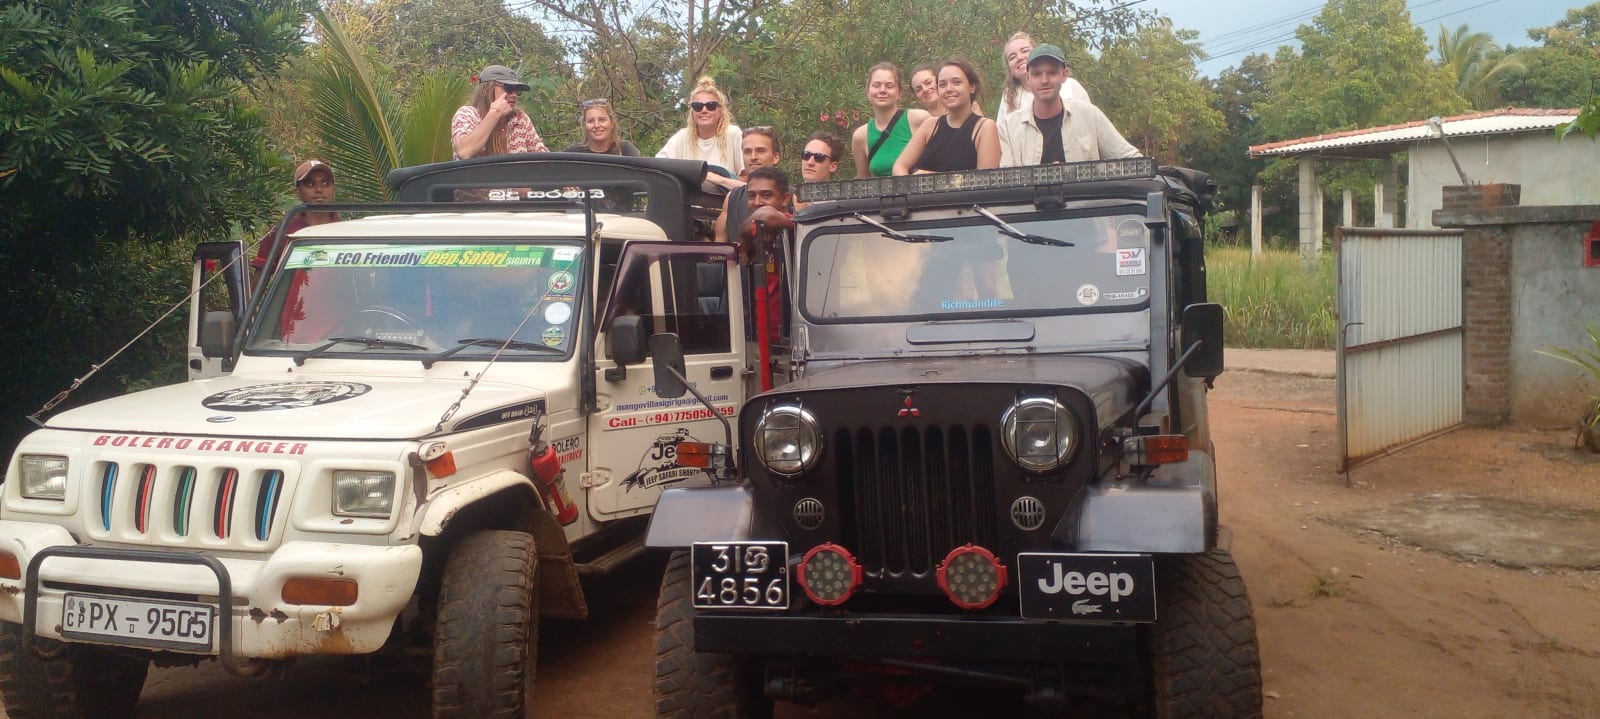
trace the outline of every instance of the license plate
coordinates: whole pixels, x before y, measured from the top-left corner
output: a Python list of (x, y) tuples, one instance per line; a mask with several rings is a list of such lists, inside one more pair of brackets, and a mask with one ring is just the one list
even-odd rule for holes
[(1156, 618), (1156, 602), (1153, 559), (1147, 555), (1034, 553), (1018, 554), (1018, 587), (1021, 617), (1029, 619), (1131, 622), (1154, 622)]
[(61, 628), (62, 637), (127, 646), (136, 646), (205, 652), (210, 652), (212, 644), (214, 607), (204, 604), (70, 593), (65, 595)]
[(694, 590), (692, 607), (700, 609), (782, 610), (789, 608), (790, 594), (788, 563), (788, 547), (786, 542), (728, 542), (724, 543), (695, 543), (691, 549), (691, 577)]

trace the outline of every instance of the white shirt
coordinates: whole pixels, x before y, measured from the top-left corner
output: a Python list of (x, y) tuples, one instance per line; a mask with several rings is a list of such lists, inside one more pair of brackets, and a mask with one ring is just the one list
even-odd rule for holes
[[(1068, 77), (1061, 86), (1060, 95), (1064, 101), (1079, 101), (1092, 104), (1090, 97), (1083, 85), (1074, 78)], [(1007, 108), (1002, 96), (1001, 114), (1005, 115), (1018, 110), (1031, 107), (1033, 99), (1033, 93), (1025, 87), (1018, 89), (1016, 110)]]
[(678, 130), (656, 154), (658, 158), (693, 160), (699, 160), (727, 169), (733, 177), (737, 177), (744, 169), (742, 153), (742, 129), (735, 125), (730, 125), (722, 137), (724, 142), (719, 145), (717, 137), (703, 139), (691, 136), (690, 130), (686, 128)]
[[(1125, 140), (1099, 108), (1089, 103), (1074, 101), (1065, 101), (1061, 131), (1065, 161), (1072, 162), (1141, 156), (1140, 151)], [(1041, 164), (1045, 136), (1037, 125), (1031, 100), (1028, 105), (1004, 116), (999, 123), (998, 129), (1001, 148), (1000, 167), (1009, 167)]]

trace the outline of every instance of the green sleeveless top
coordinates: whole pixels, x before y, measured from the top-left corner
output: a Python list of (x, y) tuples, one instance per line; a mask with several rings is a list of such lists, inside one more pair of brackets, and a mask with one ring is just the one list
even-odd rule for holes
[[(902, 112), (899, 118), (889, 130), (889, 137), (869, 161), (869, 169), (870, 175), (879, 177), (892, 175), (893, 165), (913, 135), (909, 123), (909, 112)], [(877, 129), (873, 120), (869, 119), (867, 126), (867, 148), (869, 152), (881, 134)]]

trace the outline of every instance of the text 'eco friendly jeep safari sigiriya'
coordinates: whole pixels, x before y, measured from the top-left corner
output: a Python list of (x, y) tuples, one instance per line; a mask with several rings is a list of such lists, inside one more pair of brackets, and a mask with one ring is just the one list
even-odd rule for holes
[[(677, 548), (665, 575), (658, 611), (656, 713), (672, 717), (767, 714), (774, 698), (809, 702), (855, 687), (928, 686), (955, 681), (1018, 687), (1031, 701), (1071, 705), (1093, 702), (1156, 717), (1251, 717), (1261, 713), (1260, 673), (1251, 607), (1217, 522), (1217, 490), (1205, 402), (1206, 384), (1222, 370), (1222, 309), (1206, 302), (1201, 224), (1210, 178), (1137, 159), (804, 185), (793, 268), (795, 380), (748, 399), (740, 409), (737, 473), (715, 487), (669, 489), (652, 518), (648, 545)], [(721, 449), (683, 444), (678, 456), (718, 457)]]
[[(724, 434), (717, 415), (731, 415), (745, 394), (743, 305), (733, 247), (691, 241), (700, 216), (703, 163), (551, 153), (406, 168), (389, 178), (403, 204), (324, 206), (347, 218), (281, 238), (256, 302), (244, 288), (239, 242), (204, 245), (196, 252), (189, 338), (191, 380), (62, 412), (21, 442), (0, 495), (0, 695), (12, 715), (130, 716), (150, 663), (182, 666), (215, 656), (236, 673), (259, 674), (296, 655), (389, 653), (421, 658), (431, 672), (434, 717), (523, 717), (531, 701), (539, 615), (582, 618), (587, 610), (579, 574), (604, 572), (643, 552), (644, 519), (664, 487), (709, 479), (673, 465), (673, 443)], [(683, 336), (689, 377), (714, 406), (652, 397), (648, 372), (633, 372), (611, 358), (644, 330)], [(629, 337), (607, 338), (617, 316)], [(200, 287), (217, 270), (226, 281)]]

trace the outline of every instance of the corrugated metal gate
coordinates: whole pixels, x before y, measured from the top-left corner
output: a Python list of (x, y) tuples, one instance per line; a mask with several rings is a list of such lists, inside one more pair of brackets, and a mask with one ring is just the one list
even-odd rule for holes
[(1461, 232), (1370, 228), (1339, 228), (1334, 238), (1338, 275), (1337, 406), (1342, 472), (1395, 447), (1459, 426), (1463, 422), (1462, 239)]

